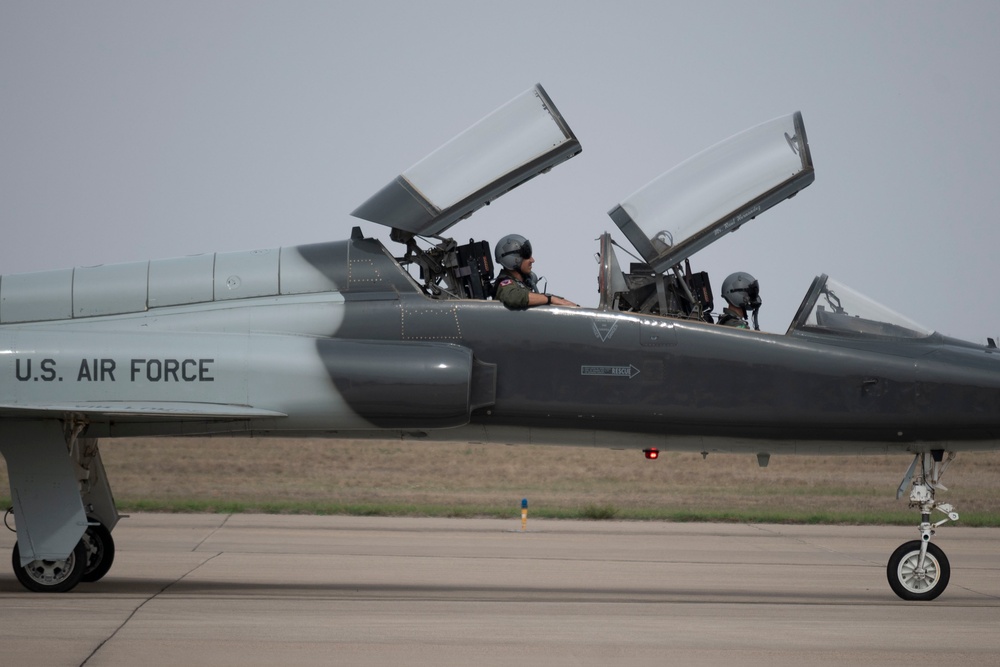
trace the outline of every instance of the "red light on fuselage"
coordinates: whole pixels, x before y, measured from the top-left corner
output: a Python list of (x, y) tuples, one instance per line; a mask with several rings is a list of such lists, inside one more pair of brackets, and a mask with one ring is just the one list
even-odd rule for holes
[(646, 459), (657, 459), (660, 451), (656, 448), (650, 448), (648, 449), (644, 449), (643, 452)]

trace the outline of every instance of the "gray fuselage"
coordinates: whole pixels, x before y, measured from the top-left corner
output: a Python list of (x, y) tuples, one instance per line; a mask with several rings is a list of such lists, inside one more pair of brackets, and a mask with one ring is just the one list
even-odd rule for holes
[[(222, 434), (451, 439), (488, 443), (541, 443), (718, 451), (863, 453), (994, 448), (1000, 436), (1000, 361), (995, 350), (940, 337), (893, 341), (799, 332), (787, 335), (738, 330), (701, 322), (580, 308), (540, 307), (515, 312), (494, 301), (428, 298), (377, 240), (355, 239), (279, 250), (264, 263), (257, 254), (205, 262), (203, 281), (166, 261), (131, 271), (143, 285), (104, 282), (94, 271), (127, 275), (120, 267), (97, 267), (68, 276), (70, 317), (52, 318), (34, 301), (36, 319), (15, 321), (31, 279), (2, 277), (0, 291), (15, 308), (0, 309), (2, 416), (13, 419), (56, 413), (83, 415), (91, 436)], [(190, 280), (182, 290), (154, 283), (156, 273)], [(234, 295), (222, 291), (252, 286), (258, 291)], [(49, 288), (50, 298), (65, 301), (68, 296)]]

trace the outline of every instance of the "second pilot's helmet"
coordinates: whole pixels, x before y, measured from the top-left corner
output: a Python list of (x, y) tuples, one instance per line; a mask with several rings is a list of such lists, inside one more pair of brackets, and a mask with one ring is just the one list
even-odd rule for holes
[(495, 256), (497, 263), (509, 270), (518, 270), (523, 260), (532, 257), (532, 250), (530, 241), (524, 237), (516, 234), (511, 234), (500, 239), (495, 248)]
[(722, 284), (722, 295), (730, 305), (748, 310), (759, 308), (762, 302), (760, 298), (758, 281), (750, 274), (745, 272), (737, 272), (728, 276)]

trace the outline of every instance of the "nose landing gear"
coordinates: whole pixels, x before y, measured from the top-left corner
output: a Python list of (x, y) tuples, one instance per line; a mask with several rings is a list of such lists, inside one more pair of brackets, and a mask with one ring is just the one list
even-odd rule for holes
[[(917, 453), (896, 493), (898, 499), (912, 480), (912, 488), (910, 494), (910, 508), (920, 508), (921, 516), (920, 531), (921, 539), (906, 542), (894, 551), (887, 564), (887, 577), (891, 588), (900, 598), (910, 601), (929, 601), (938, 597), (946, 588), (950, 579), (950, 564), (945, 554), (937, 545), (930, 542), (936, 528), (949, 521), (957, 521), (960, 517), (951, 504), (935, 502), (935, 489), (947, 490), (939, 481), (956, 454), (949, 452), (946, 461), (942, 450), (934, 450), (929, 456), (925, 453)], [(935, 523), (930, 521), (934, 509), (944, 513), (947, 517)]]

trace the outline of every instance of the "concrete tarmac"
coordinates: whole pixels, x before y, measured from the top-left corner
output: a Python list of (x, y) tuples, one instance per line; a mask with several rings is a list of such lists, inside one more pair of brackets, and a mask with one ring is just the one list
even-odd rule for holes
[[(246, 515), (139, 515), (124, 519), (114, 533), (118, 556), (106, 578), (61, 595), (27, 593), (6, 567), (0, 575), (0, 663), (12, 665), (310, 665), (723, 665), (758, 666), (929, 664), (1000, 665), (1000, 530), (944, 526), (935, 538), (952, 562), (951, 586), (932, 603), (905, 603), (890, 592), (884, 570), (889, 555), (900, 543), (918, 537), (915, 527), (866, 527), (551, 521), (531, 518), (524, 533), (520, 521)], [(0, 547), (12, 548), (14, 535), (3, 530)]]

